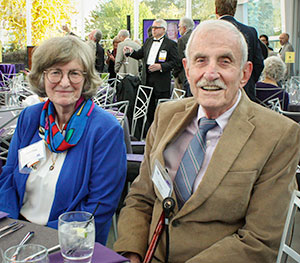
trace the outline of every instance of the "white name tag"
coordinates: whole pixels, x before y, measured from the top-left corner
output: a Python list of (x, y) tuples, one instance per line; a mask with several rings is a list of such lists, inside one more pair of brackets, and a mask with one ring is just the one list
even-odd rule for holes
[(159, 62), (165, 62), (167, 57), (167, 51), (165, 50), (161, 50), (159, 53)]
[(46, 157), (45, 144), (43, 140), (42, 140), (35, 143), (21, 149), (20, 148), (18, 152), (19, 158), (19, 172), (22, 173), (30, 173), (32, 167), (40, 161), (45, 159)]
[(171, 196), (173, 189), (173, 183), (167, 172), (162, 166), (158, 160), (155, 160), (155, 165), (152, 177), (152, 180), (162, 197), (164, 199)]

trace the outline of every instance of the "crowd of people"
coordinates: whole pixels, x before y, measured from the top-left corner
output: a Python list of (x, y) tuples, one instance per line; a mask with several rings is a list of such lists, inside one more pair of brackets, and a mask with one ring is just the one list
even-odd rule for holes
[[(151, 35), (142, 45), (131, 39), (128, 31), (123, 28), (113, 40), (113, 50), (105, 52), (100, 43), (102, 35), (100, 30), (91, 31), (87, 41), (83, 41), (65, 28), (66, 36), (49, 39), (35, 49), (32, 59), (32, 67), (28, 77), (32, 89), (39, 97), (47, 97), (46, 101), (25, 108), (19, 117), (17, 126), (11, 142), (7, 161), (0, 176), (0, 211), (8, 212), (10, 217), (57, 228), (59, 214), (69, 211), (93, 211), (99, 201), (100, 205), (95, 213), (96, 241), (106, 244), (112, 217), (116, 210), (126, 179), (126, 152), (122, 127), (112, 115), (93, 103), (93, 97), (101, 82), (99, 75), (106, 64), (111, 77), (118, 73), (123, 73), (141, 77), (141, 84), (153, 87), (148, 113), (149, 129), (146, 138), (144, 157), (138, 176), (131, 186), (118, 220), (118, 238), (113, 248), (134, 263), (143, 262), (150, 254), (153, 262), (225, 262), (275, 262), (292, 192), (297, 188), (295, 175), (300, 156), (300, 128), (297, 123), (262, 106), (256, 100), (256, 87), (277, 87), (293, 74), (292, 68), (286, 72), (285, 53), (293, 50), (287, 33), (282, 33), (279, 38), (282, 46), (278, 56), (271, 48), (266, 35), (258, 35), (255, 28), (244, 24), (234, 19), (238, 0), (215, 0), (216, 20), (203, 21), (195, 29), (193, 20), (186, 17), (180, 19), (178, 29), (181, 37), (175, 41), (167, 34), (168, 24), (164, 19), (155, 19), (151, 27)], [(189, 98), (157, 104), (158, 99), (170, 97), (172, 76), (178, 89), (186, 89)], [(152, 241), (156, 238), (158, 224), (164, 225), (159, 241), (153, 251)], [(264, 62), (263, 48), (267, 51)]]

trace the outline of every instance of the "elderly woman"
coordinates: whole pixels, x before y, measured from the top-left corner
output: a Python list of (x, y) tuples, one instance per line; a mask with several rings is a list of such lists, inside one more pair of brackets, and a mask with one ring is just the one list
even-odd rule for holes
[(57, 228), (59, 215), (65, 212), (75, 210), (92, 212), (100, 200), (100, 205), (95, 214), (96, 232), (96, 240), (105, 245), (108, 234), (112, 217), (117, 206), (124, 185), (126, 174), (126, 155), (122, 128), (114, 117), (94, 104), (91, 98), (99, 85), (100, 80), (95, 70), (94, 63), (95, 58), (88, 44), (73, 36), (66, 36), (49, 39), (35, 50), (32, 59), (32, 69), (29, 75), (29, 81), (34, 91), (41, 97), (49, 97), (46, 102), (28, 107), (20, 114), (15, 132), (11, 142), (7, 162), (0, 177), (0, 211), (8, 212), (12, 218), (18, 218), (39, 224)]
[(268, 98), (272, 99), (275, 98), (279, 98), (281, 102), (281, 107), (285, 110), (287, 110), (289, 102), (289, 97), (287, 92), (279, 90), (280, 88), (277, 84), (284, 78), (286, 70), (286, 66), (279, 56), (271, 56), (264, 60), (264, 69), (262, 73), (262, 81), (256, 83), (256, 96), (260, 101), (264, 101)]

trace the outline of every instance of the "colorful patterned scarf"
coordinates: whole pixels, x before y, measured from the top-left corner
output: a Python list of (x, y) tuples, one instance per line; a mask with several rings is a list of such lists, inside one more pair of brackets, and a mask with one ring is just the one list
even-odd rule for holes
[(74, 113), (68, 122), (64, 127), (65, 132), (65, 136), (61, 133), (55, 121), (55, 109), (53, 103), (48, 99), (45, 103), (43, 107), (40, 119), (40, 126), (39, 130), (40, 136), (44, 137), (49, 149), (53, 152), (58, 153), (62, 152), (76, 145), (80, 139), (83, 133), (86, 126), (87, 120), (94, 108), (94, 102), (90, 99), (85, 101), (82, 96), (77, 102), (75, 106), (75, 111)]

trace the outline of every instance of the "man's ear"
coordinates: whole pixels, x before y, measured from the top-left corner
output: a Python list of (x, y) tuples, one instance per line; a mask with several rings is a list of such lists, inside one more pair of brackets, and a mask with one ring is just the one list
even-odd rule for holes
[(182, 61), (183, 67), (184, 65), (185, 73), (188, 80), (189, 77), (189, 69), (188, 65), (187, 58), (183, 58)]
[(240, 88), (244, 87), (250, 78), (252, 73), (253, 67), (253, 66), (252, 62), (248, 61), (247, 61), (244, 66), (242, 70), (242, 76), (240, 82)]

